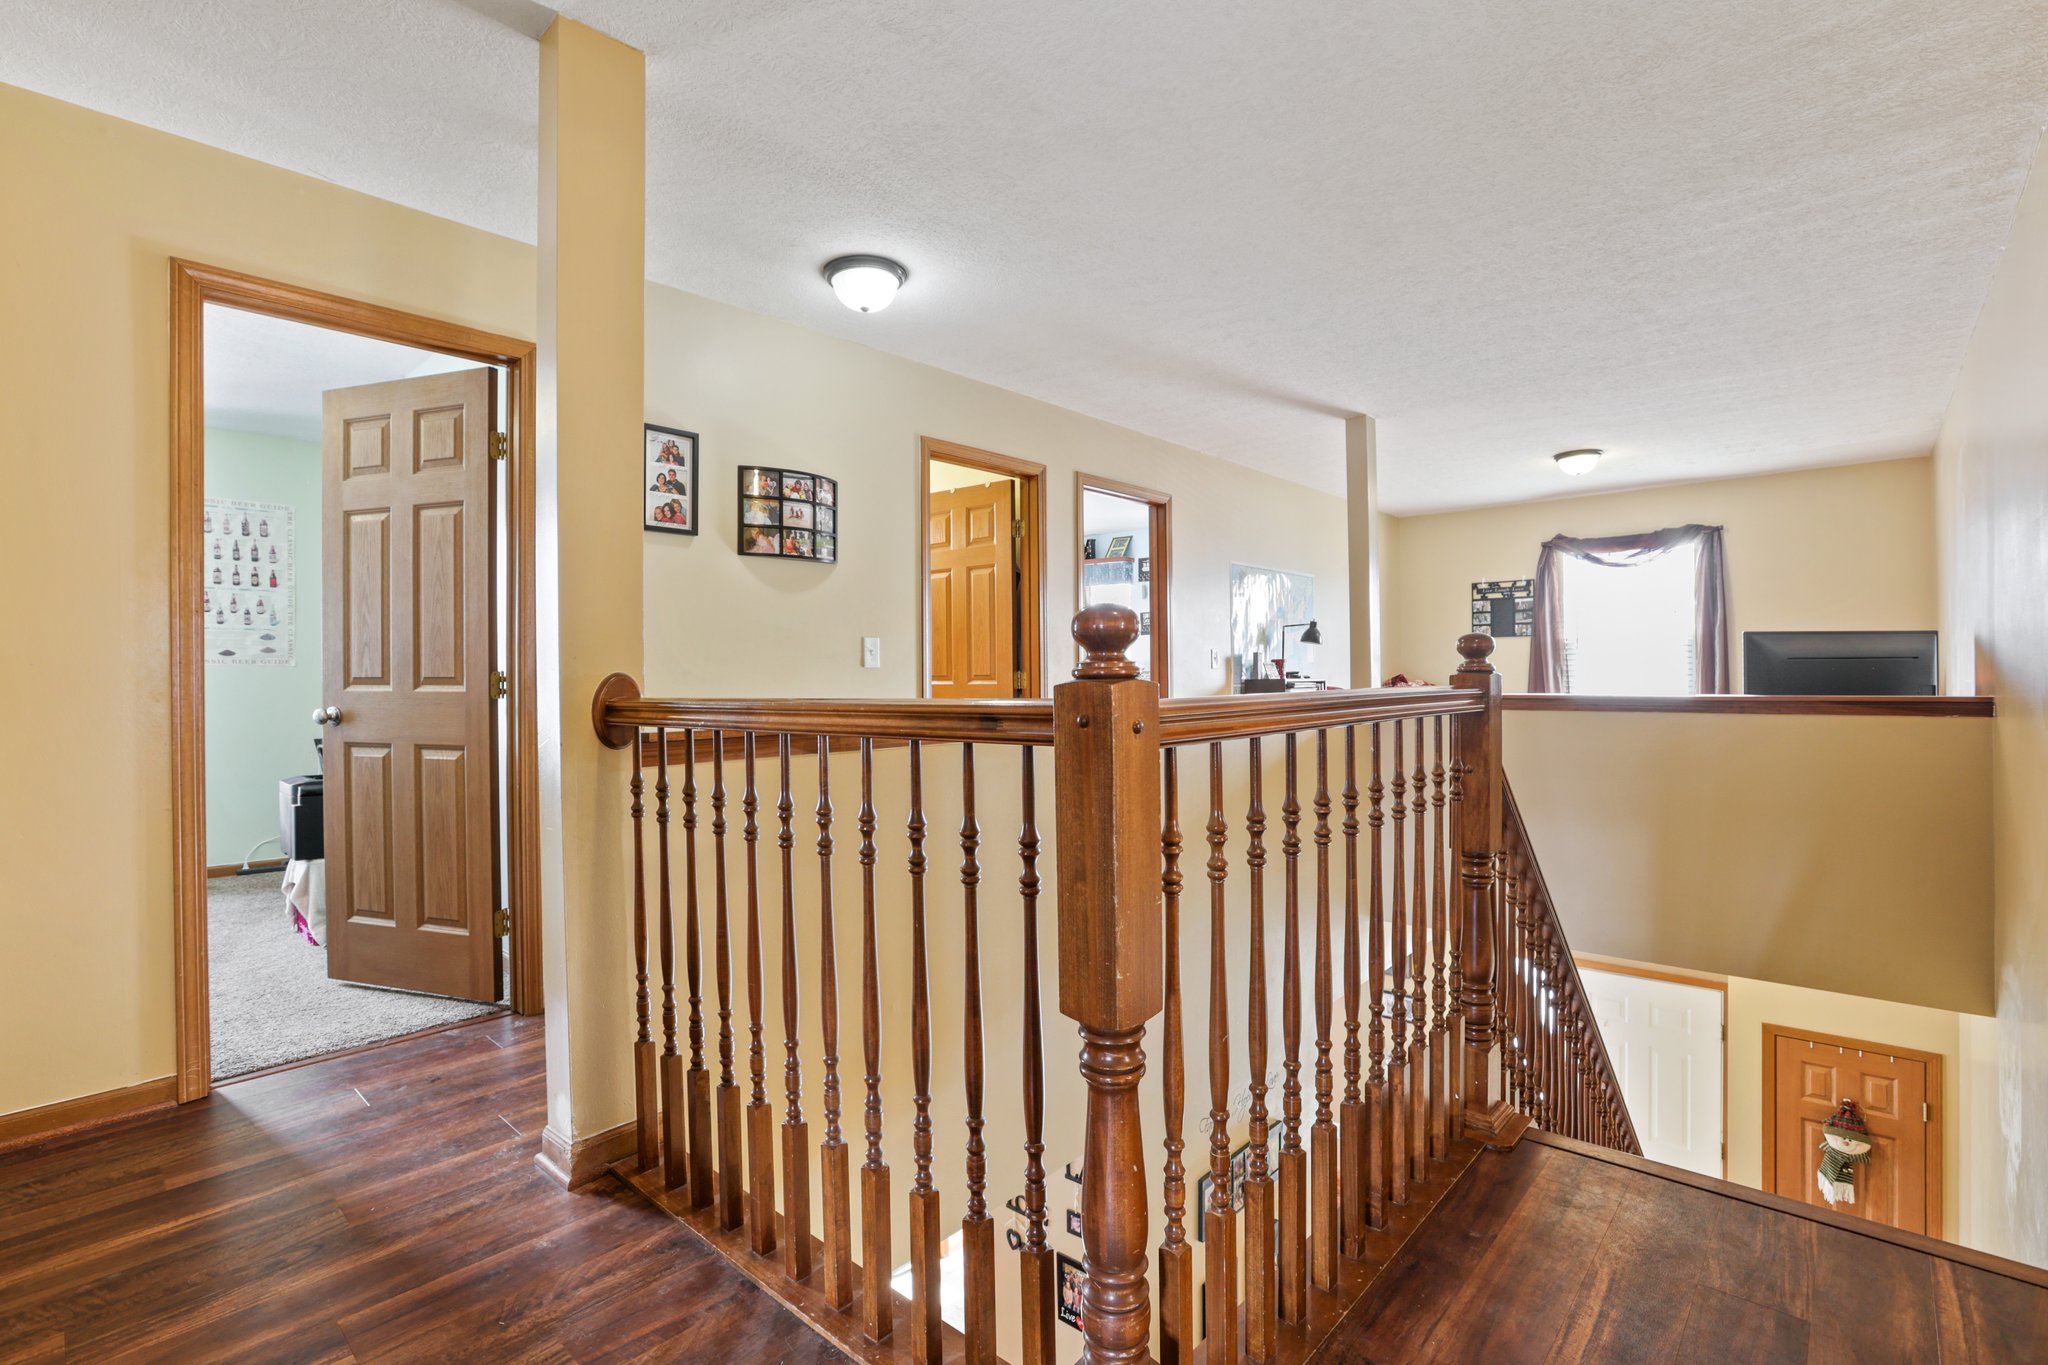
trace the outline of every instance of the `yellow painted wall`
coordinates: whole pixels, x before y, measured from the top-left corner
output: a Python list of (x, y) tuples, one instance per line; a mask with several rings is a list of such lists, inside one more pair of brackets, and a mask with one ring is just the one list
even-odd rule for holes
[[(0, 409), (8, 484), (0, 574), (13, 587), (0, 597), (0, 708), (10, 718), (0, 734), (0, 1038), (0, 1113), (170, 1075), (173, 1061), (168, 585), (169, 259), (184, 256), (520, 336), (534, 335), (533, 248), (22, 91), (0, 85), (0, 160), (10, 188), (0, 203), (0, 366)], [(50, 564), (65, 565), (62, 587), (51, 581)]]
[[(934, 437), (1047, 465), (1046, 588), (1043, 626), (1048, 685), (1066, 679), (1076, 657), (1069, 631), (1076, 595), (1074, 472), (1080, 470), (1165, 491), (1173, 496), (1172, 677), (1177, 695), (1216, 693), (1227, 685), (1230, 564), (1237, 562), (1313, 573), (1324, 638), (1316, 663), (1343, 682), (1349, 662), (1345, 512), (1342, 500), (1111, 424), (823, 334), (668, 289), (651, 288), (647, 310), (649, 420), (701, 433), (703, 529), (697, 537), (649, 535), (644, 543), (648, 690), (657, 695), (908, 697), (916, 694), (921, 597), (918, 539), (919, 437)], [(839, 478), (839, 564), (827, 566), (737, 554), (737, 469), (741, 464), (786, 465)], [(861, 638), (882, 637), (882, 668), (861, 669)]]
[[(1576, 497), (1397, 519), (1388, 554), (1387, 669), (1439, 681), (1456, 665), (1455, 639), (1470, 630), (1470, 592), (1473, 581), (1533, 577), (1542, 542), (1555, 535), (1593, 536), (1638, 532), (1693, 522), (1724, 525), (1731, 649), (1740, 691), (1741, 637), (1744, 630), (1847, 629), (1934, 629), (1938, 623), (1930, 460), (1919, 458)], [(1493, 658), (1509, 692), (1527, 690), (1529, 640), (1502, 639)]]
[[(0, 728), (0, 944), (0, 1033), (42, 1041), (0, 1057), (0, 1114), (168, 1075), (173, 1069), (168, 671), (168, 260), (178, 255), (518, 336), (538, 335), (535, 249), (11, 87), (0, 86), (0, 163), (33, 192), (0, 199), (0, 253), (36, 268), (0, 272), (0, 401), (12, 488), (0, 559), (11, 583), (37, 582), (54, 557), (76, 575), (63, 592), (5, 594), (0, 706), (37, 722)], [(644, 571), (646, 683), (668, 693), (909, 695), (914, 691), (917, 437), (925, 433), (1048, 463), (1048, 651), (1054, 682), (1068, 667), (1075, 468), (1164, 488), (1175, 494), (1177, 678), (1188, 692), (1221, 686), (1206, 654), (1228, 636), (1227, 568), (1234, 559), (1314, 572), (1331, 669), (1348, 659), (1341, 501), (990, 386), (650, 284), (646, 291), (647, 420), (697, 429), (704, 437), (704, 535), (627, 537)], [(733, 547), (736, 465), (754, 461), (811, 468), (842, 477), (842, 563), (832, 568), (740, 558)], [(624, 1070), (594, 1041), (592, 1102), (565, 1121), (579, 1136), (623, 1120)], [(607, 916), (586, 949), (592, 980), (616, 973), (622, 1010), (630, 969), (620, 920)], [(51, 507), (91, 517), (96, 551), (80, 559), (74, 518), (21, 513)], [(861, 635), (884, 636), (883, 670), (859, 669)], [(581, 702), (565, 678), (562, 727), (571, 734)]]
[(2048, 1134), (2048, 607), (2048, 298), (2048, 168), (2035, 165), (1999, 269), (1986, 301), (1937, 444), (1935, 479), (1941, 540), (1942, 622), (1950, 670), (1999, 698), (1992, 730), (1992, 875), (1996, 897), (1996, 1019), (1969, 1032), (1993, 1121), (1977, 1155), (1965, 1202), (1990, 1230), (1985, 1245), (2008, 1256), (2048, 1265), (2048, 1180), (2043, 1180), (2043, 1137)]
[(1992, 1003), (1990, 721), (1976, 718), (1860, 717), (1508, 711), (1504, 763), (1574, 950), (1954, 1010), (1988, 1013)]

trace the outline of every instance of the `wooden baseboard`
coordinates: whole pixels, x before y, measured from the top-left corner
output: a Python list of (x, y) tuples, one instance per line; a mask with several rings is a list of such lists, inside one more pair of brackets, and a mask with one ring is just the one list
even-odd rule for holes
[(613, 1164), (637, 1151), (637, 1123), (631, 1120), (603, 1132), (572, 1141), (563, 1137), (551, 1125), (543, 1129), (540, 1151), (535, 1158), (536, 1164), (554, 1180), (571, 1190), (578, 1189), (605, 1175)]
[(176, 1103), (176, 1078), (169, 1076), (123, 1088), (97, 1093), (0, 1116), (0, 1150), (38, 1141), (68, 1131), (103, 1124), (155, 1110), (168, 1108)]
[[(242, 864), (227, 864), (225, 865), (209, 865), (205, 875), (210, 879), (236, 876), (242, 873)], [(251, 873), (260, 872), (280, 872), (287, 866), (288, 860), (281, 858), (253, 862), (248, 865)]]

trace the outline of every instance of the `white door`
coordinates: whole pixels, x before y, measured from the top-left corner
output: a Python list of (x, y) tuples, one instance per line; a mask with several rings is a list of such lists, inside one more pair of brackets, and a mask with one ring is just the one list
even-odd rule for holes
[(1625, 1100), (1646, 1158), (1716, 1177), (1725, 1176), (1724, 1127), (1724, 993), (1716, 989), (1581, 967), (1581, 974), (1610, 1057), (1621, 1076)]

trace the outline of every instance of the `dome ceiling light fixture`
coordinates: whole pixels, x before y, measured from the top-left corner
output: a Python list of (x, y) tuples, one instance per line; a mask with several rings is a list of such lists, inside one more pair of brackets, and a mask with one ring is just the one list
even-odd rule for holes
[(878, 255), (856, 254), (838, 257), (826, 263), (821, 271), (841, 303), (850, 309), (863, 313), (879, 312), (888, 307), (900, 287), (907, 279), (907, 270), (898, 262)]
[(1600, 448), (1579, 448), (1556, 453), (1553, 458), (1560, 471), (1568, 476), (1583, 476), (1592, 472), (1604, 453)]

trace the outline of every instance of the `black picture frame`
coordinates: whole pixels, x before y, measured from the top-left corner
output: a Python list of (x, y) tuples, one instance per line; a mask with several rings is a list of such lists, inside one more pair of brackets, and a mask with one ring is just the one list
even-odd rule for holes
[(1066, 1214), (1066, 1230), (1070, 1236), (1083, 1237), (1083, 1221), (1081, 1211), (1077, 1209), (1069, 1208)]
[(1082, 1329), (1082, 1308), (1087, 1280), (1086, 1268), (1082, 1262), (1061, 1252), (1056, 1252), (1056, 1312), (1060, 1322), (1078, 1331)]
[[(1244, 1183), (1248, 1177), (1250, 1144), (1248, 1140), (1235, 1149), (1230, 1159), (1232, 1211), (1241, 1211), (1244, 1206)], [(1210, 1191), (1213, 1186), (1213, 1173), (1205, 1172), (1197, 1180), (1195, 1201), (1192, 1211), (1196, 1242), (1206, 1241), (1206, 1215), (1210, 1201)], [(1271, 1139), (1269, 1133), (1269, 1157)]]
[(736, 484), (738, 551), (743, 556), (793, 559), (825, 564), (837, 563), (839, 489), (836, 477), (778, 466), (740, 465)]
[(645, 422), (643, 426), (643, 527), (645, 531), (696, 536), (701, 529), (700, 472), (702, 455), (698, 433)]

